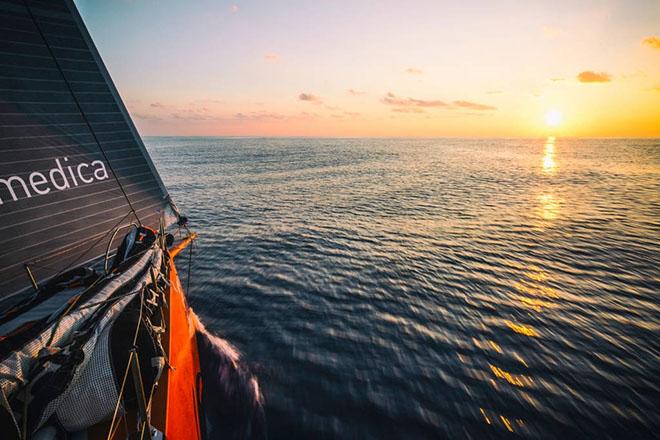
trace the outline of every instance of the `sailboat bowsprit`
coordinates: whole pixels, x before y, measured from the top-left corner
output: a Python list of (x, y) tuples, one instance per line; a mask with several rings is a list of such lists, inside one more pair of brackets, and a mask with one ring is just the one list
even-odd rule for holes
[(197, 439), (204, 438), (203, 396), (194, 318), (186, 302), (173, 259), (194, 238), (171, 200), (72, 1), (68, 0), (0, 0), (0, 323), (0, 430), (3, 438), (59, 438), (116, 439), (139, 438)]

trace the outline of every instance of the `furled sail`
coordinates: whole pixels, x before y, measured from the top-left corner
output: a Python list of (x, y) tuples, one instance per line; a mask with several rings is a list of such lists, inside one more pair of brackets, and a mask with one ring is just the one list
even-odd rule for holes
[[(0, 299), (6, 298), (51, 278), (70, 268), (103, 255), (115, 230), (123, 225), (140, 224), (157, 228), (166, 213), (173, 212), (170, 199), (75, 7), (72, 0), (0, 0)], [(170, 223), (176, 217), (168, 215), (164, 223)], [(125, 234), (117, 234), (117, 242)]]

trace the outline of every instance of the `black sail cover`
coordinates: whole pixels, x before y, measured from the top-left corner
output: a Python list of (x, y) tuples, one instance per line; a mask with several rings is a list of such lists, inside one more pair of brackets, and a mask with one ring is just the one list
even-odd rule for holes
[[(114, 230), (123, 225), (140, 224), (157, 228), (163, 218), (166, 225), (175, 220), (170, 199), (75, 7), (72, 0), (0, 0), (0, 312), (3, 308), (3, 300), (27, 291), (36, 282), (41, 283), (69, 268), (100, 257), (104, 254)], [(116, 239), (117, 243), (124, 234), (120, 232)]]

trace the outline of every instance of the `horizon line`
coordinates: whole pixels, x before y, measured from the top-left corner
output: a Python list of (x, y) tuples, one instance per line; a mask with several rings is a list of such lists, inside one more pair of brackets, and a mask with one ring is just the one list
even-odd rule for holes
[(176, 137), (199, 138), (221, 138), (246, 139), (250, 138), (287, 139), (365, 139), (485, 139), (542, 139), (550, 137), (568, 139), (613, 139), (611, 140), (620, 139), (660, 140), (660, 135), (656, 136), (566, 136), (550, 135), (528, 136), (349, 136), (295, 135), (193, 135), (171, 134), (165, 134), (161, 135), (141, 135), (142, 138), (157, 137)]

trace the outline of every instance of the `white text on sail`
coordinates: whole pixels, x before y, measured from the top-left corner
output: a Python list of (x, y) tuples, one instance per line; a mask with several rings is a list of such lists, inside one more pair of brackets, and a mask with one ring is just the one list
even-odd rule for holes
[(68, 158), (64, 157), (62, 161), (55, 159), (55, 167), (45, 172), (34, 171), (25, 177), (16, 175), (5, 178), (0, 178), (0, 206), (9, 200), (17, 201), (24, 198), (30, 198), (37, 195), (44, 195), (57, 190), (65, 190), (82, 185), (105, 180), (109, 178), (105, 163), (100, 160), (95, 160), (90, 163), (85, 162), (68, 165)]

